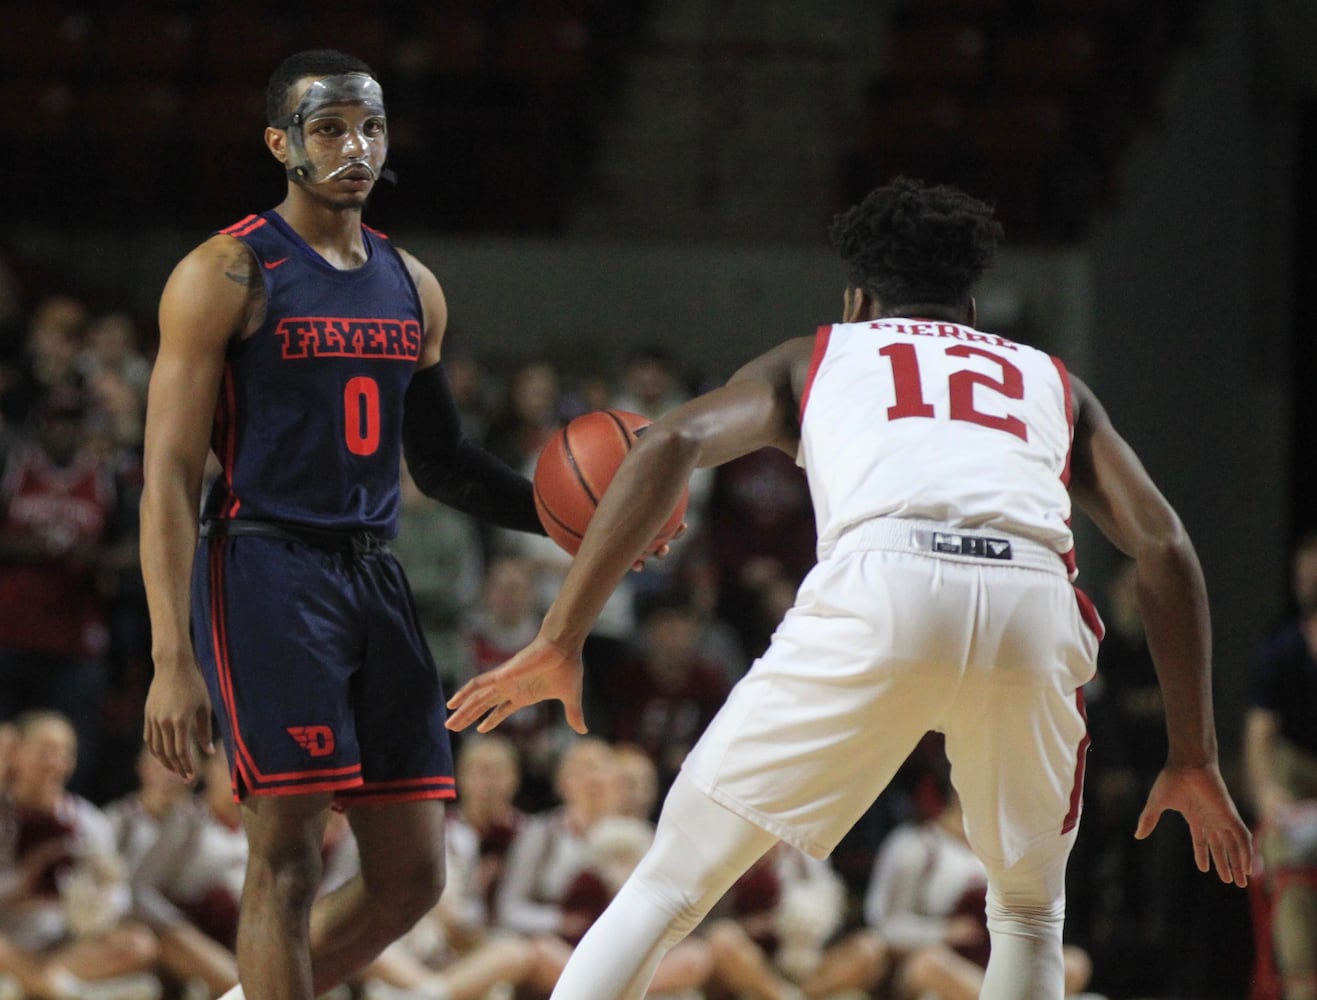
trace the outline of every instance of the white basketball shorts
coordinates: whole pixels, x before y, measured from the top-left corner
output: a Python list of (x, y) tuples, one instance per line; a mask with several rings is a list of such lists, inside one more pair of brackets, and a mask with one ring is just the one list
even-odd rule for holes
[(1038, 543), (992, 531), (966, 532), (933, 523), (886, 518), (867, 522), (845, 533), (831, 555), (810, 572), (764, 654), (735, 688), (684, 764), (690, 779), (713, 799), (816, 858), (826, 856), (890, 781), (926, 731), (943, 731), (971, 845), (989, 868), (1009, 867), (1037, 848), (1070, 843), (1078, 819), (1087, 733), (1080, 687), (1093, 676), (1102, 626), (1089, 600), (1070, 583), (1061, 556)]

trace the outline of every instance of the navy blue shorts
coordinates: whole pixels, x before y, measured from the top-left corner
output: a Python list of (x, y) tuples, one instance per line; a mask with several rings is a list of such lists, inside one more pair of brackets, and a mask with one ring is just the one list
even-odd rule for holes
[(434, 661), (419, 628), (412, 596), (398, 561), (385, 550), (362, 554), (342, 553), (282, 538), (244, 536), (201, 539), (191, 582), (193, 644), (219, 720), (237, 796), (333, 792), (338, 805), (454, 798), (453, 764), (443, 694)]

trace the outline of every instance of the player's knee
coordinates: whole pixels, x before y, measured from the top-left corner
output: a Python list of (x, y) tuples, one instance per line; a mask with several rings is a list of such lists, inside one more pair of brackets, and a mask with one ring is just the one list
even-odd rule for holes
[(986, 912), (989, 930), (993, 934), (1007, 933), (1033, 938), (1060, 937), (1064, 921), (1065, 898), (1052, 898), (1044, 891), (1023, 891), (1005, 892), (995, 889), (989, 889)]
[(415, 864), (408, 875), (395, 881), (387, 887), (375, 887), (371, 894), (372, 900), (385, 910), (393, 914), (405, 931), (436, 905), (443, 892), (446, 881), (443, 863), (427, 862)]

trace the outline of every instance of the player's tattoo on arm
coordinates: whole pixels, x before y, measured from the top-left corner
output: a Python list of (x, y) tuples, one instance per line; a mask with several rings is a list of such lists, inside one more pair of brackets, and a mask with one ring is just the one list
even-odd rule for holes
[(225, 271), (225, 277), (237, 284), (250, 289), (259, 289), (262, 285), (262, 279), (249, 267), (245, 267), (241, 270), (230, 265)]

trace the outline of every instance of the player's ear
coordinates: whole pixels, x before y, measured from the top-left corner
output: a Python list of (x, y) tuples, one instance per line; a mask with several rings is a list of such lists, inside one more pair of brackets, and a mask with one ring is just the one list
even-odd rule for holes
[(848, 285), (844, 293), (842, 322), (849, 323), (859, 322), (870, 318), (877, 313), (873, 309), (876, 303), (876, 298), (864, 288)]
[(288, 165), (288, 138), (286, 130), (275, 128), (267, 125), (264, 136), (265, 144), (272, 154), (281, 164)]

